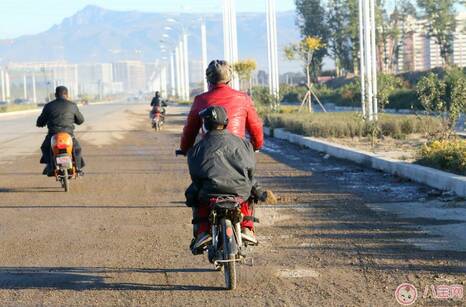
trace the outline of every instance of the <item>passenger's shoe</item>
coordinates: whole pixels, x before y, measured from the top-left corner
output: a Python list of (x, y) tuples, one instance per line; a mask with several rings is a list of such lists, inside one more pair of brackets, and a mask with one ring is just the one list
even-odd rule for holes
[(55, 175), (54, 171), (52, 170), (48, 170), (50, 169), (46, 166), (43, 171), (42, 174), (47, 176), (50, 177), (54, 177)]
[(198, 255), (203, 253), (204, 249), (212, 240), (212, 239), (211, 235), (205, 232), (204, 232), (200, 234), (191, 242), (190, 248), (192, 252), (194, 255)]
[(85, 175), (84, 171), (81, 169), (82, 170), (77, 170), (77, 175), (81, 177)]
[(244, 241), (253, 245), (257, 245), (258, 243), (258, 241), (253, 231), (248, 228), (243, 228), (241, 232), (242, 232), (241, 236)]

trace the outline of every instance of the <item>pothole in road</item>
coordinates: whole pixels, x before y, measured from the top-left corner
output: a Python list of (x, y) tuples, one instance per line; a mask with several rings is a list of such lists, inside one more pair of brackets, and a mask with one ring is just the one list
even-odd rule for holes
[(312, 269), (281, 269), (276, 272), (276, 276), (282, 278), (318, 278), (320, 274), (316, 271)]

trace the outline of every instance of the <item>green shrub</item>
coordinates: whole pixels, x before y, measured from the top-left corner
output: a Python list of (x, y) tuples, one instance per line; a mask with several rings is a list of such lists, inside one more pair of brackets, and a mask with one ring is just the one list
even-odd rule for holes
[(294, 103), (301, 102), (304, 98), (305, 95), (307, 91), (306, 87), (302, 86), (293, 86), (285, 84), (281, 84), (283, 85), (280, 85), (280, 90), (281, 102), (290, 103)]
[(361, 87), (359, 82), (352, 82), (341, 87), (339, 90), (340, 95), (343, 100), (348, 101), (353, 104), (354, 103), (359, 103), (361, 100)]
[(413, 134), (416, 130), (416, 123), (413, 121), (408, 119), (404, 119), (401, 121), (400, 128), (400, 132), (403, 134), (408, 135)]
[(430, 113), (437, 116), (441, 119), (443, 124), (442, 137), (448, 139), (453, 133), (454, 128), (461, 112), (465, 112), (466, 88), (466, 77), (461, 69), (453, 67), (448, 69), (444, 78), (442, 79), (437, 75), (432, 73), (421, 79), (417, 85), (417, 92), (423, 107)]
[(331, 137), (336, 138), (372, 137), (388, 136), (399, 139), (404, 139), (407, 135), (416, 134), (422, 134), (427, 136), (433, 134), (440, 129), (441, 124), (438, 119), (426, 116), (403, 115), (397, 115), (381, 114), (377, 127), (367, 123), (356, 113), (297, 113), (297, 107), (290, 108), (286, 112), (278, 113), (261, 113), (264, 119), (265, 124), (273, 128), (284, 128), (289, 131), (298, 134), (307, 136), (328, 138)]
[(405, 109), (422, 110), (423, 108), (418, 98), (416, 91), (413, 89), (402, 88), (394, 91), (390, 96), (388, 104), (386, 106), (387, 109), (394, 109), (396, 110)]
[(445, 141), (447, 140), (439, 141), (437, 140), (424, 145), (419, 152), (417, 163), (427, 166), (454, 173), (465, 176), (466, 174), (466, 141), (462, 140)]
[(403, 83), (401, 79), (394, 75), (388, 74), (380, 74), (378, 77), (378, 94), (377, 94), (379, 109), (383, 110), (388, 103), (391, 96), (397, 89), (402, 87)]
[(269, 89), (268, 87), (257, 86), (252, 88), (252, 97), (254, 101), (257, 105), (268, 106), (269, 106), (273, 105), (274, 101), (274, 97), (270, 94)]

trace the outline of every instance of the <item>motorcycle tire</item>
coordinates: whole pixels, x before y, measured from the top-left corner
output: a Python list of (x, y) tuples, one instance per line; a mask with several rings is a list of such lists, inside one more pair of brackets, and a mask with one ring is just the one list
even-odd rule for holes
[(65, 192), (69, 192), (70, 188), (70, 182), (68, 174), (68, 170), (66, 168), (63, 172), (63, 178), (64, 176), (63, 183), (63, 184)]
[[(229, 290), (233, 290), (237, 287), (237, 283), (236, 262), (233, 260), (236, 260), (236, 255), (231, 252), (233, 248), (231, 243), (232, 239), (227, 237), (227, 228), (233, 229), (231, 221), (225, 219), (222, 223), (222, 236), (224, 246), (223, 247), (223, 260), (230, 260), (229, 262), (225, 262), (224, 267), (224, 272), (226, 287)], [(234, 235), (233, 238), (234, 241)]]

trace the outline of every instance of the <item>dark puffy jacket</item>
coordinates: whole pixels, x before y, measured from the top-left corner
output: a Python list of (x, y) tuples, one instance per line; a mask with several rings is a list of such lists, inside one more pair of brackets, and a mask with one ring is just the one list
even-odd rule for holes
[(199, 199), (204, 201), (216, 196), (223, 195), (231, 195), (238, 196), (246, 200), (250, 197), (252, 188), (255, 184), (255, 180), (254, 176), (256, 163), (255, 158), (255, 154), (251, 143), (236, 136), (225, 130), (226, 131), (213, 131), (209, 133), (189, 151), (188, 156), (189, 169), (193, 185), (189, 188), (191, 193), (198, 194)]
[(167, 105), (167, 103), (159, 97), (154, 97), (151, 102), (151, 107), (166, 107)]
[(210, 91), (196, 97), (193, 104), (186, 123), (181, 140), (180, 148), (185, 154), (192, 147), (202, 125), (202, 121), (198, 113), (210, 106), (221, 106), (226, 109), (229, 119), (228, 130), (235, 135), (241, 138), (245, 138), (247, 132), (250, 136), (254, 149), (258, 150), (262, 148), (264, 139), (263, 134), (263, 126), (254, 106), (253, 102), (249, 96), (245, 93), (237, 91), (225, 84), (220, 84), (213, 87)]
[(43, 109), (41, 114), (37, 120), (37, 127), (48, 127), (49, 134), (55, 134), (61, 132), (66, 132), (72, 135), (74, 134), (74, 124), (80, 125), (84, 122), (84, 118), (80, 111), (75, 103), (62, 99), (58, 99), (53, 101), (46, 104)]

